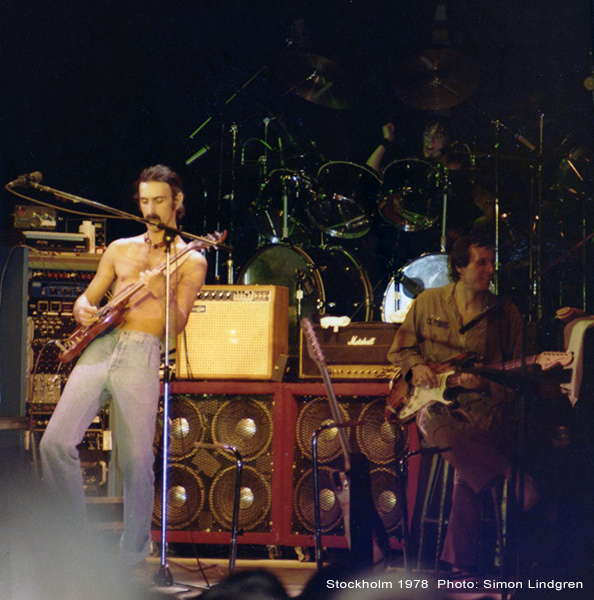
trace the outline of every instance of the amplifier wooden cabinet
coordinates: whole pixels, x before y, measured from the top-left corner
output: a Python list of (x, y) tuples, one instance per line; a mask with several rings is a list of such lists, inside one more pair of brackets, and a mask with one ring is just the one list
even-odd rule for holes
[(244, 285), (203, 286), (192, 309), (185, 331), (177, 338), (176, 373), (180, 379), (251, 379), (270, 380), (280, 354), (286, 354), (288, 350), (288, 289), (282, 286)]

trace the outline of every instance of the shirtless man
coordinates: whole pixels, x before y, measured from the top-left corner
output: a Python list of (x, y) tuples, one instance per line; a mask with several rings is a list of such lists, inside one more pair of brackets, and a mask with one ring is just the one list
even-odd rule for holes
[[(70, 376), (40, 444), (44, 479), (67, 503), (76, 518), (85, 519), (85, 502), (82, 475), (77, 447), (97, 412), (112, 398), (111, 413), (115, 420), (114, 436), (124, 485), (124, 531), (120, 540), (120, 561), (129, 567), (141, 562), (149, 553), (154, 491), (153, 454), (154, 431), (160, 391), (159, 374), (161, 341), (165, 333), (166, 295), (165, 277), (156, 270), (165, 260), (164, 230), (150, 223), (145, 234), (112, 242), (102, 257), (96, 274), (86, 290), (75, 302), (73, 311), (76, 322), (87, 327), (96, 321), (99, 303), (112, 287), (115, 295), (132, 283), (141, 282), (145, 285), (132, 299), (121, 323), (94, 339), (82, 354)], [(144, 169), (137, 182), (137, 200), (143, 217), (174, 228), (184, 212), (181, 182), (177, 174), (163, 164)], [(202, 253), (192, 251), (181, 260), (173, 275), (170, 298), (170, 312), (173, 336), (183, 331), (197, 294), (205, 280), (207, 265)], [(172, 243), (172, 270), (176, 268), (175, 256), (187, 245), (178, 235)]]

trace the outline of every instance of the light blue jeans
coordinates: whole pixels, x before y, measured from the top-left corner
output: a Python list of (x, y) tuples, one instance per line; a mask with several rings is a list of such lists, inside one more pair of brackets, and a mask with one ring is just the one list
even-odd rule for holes
[(153, 447), (155, 424), (159, 398), (160, 340), (154, 336), (144, 333), (114, 329), (94, 340), (84, 351), (69, 378), (40, 444), (44, 480), (63, 497), (71, 509), (73, 518), (85, 519), (85, 500), (79, 454), (76, 446), (81, 442), (88, 427), (98, 412), (111, 399), (116, 425), (113, 434), (118, 451), (119, 466), (122, 472), (124, 492), (124, 531), (120, 541), (120, 560), (127, 565), (132, 565), (144, 559), (150, 551), (150, 533), (154, 498)]

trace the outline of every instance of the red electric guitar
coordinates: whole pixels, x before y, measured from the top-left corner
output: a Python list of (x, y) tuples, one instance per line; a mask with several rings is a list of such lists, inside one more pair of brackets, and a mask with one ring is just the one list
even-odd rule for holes
[[(116, 325), (121, 322), (128, 307), (129, 300), (145, 286), (140, 281), (126, 287), (120, 293), (99, 309), (97, 314), (98, 318), (92, 325), (88, 326), (79, 325), (67, 339), (56, 343), (61, 351), (57, 358), (62, 362), (68, 363), (81, 354), (90, 342), (107, 329)], [(223, 242), (227, 236), (227, 231), (220, 233), (210, 234), (204, 237), (209, 241), (196, 240), (191, 242), (175, 256), (175, 260), (171, 265), (171, 271), (175, 272), (189, 256), (190, 252), (196, 250), (209, 249)], [(158, 272), (163, 273), (168, 265), (164, 263), (157, 267)]]

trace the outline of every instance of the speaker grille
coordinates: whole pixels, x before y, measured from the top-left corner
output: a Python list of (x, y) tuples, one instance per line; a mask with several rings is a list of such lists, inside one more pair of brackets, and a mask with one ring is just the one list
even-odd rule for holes
[(286, 354), (288, 350), (288, 290), (283, 286), (204, 286), (192, 308), (185, 331), (178, 339), (177, 374), (179, 378), (202, 379), (271, 379), (279, 354)]
[[(240, 525), (245, 530), (269, 531), (271, 520), (272, 445), (274, 393), (242, 394), (232, 393), (224, 394), (196, 394), (172, 395), (170, 403), (171, 425), (169, 467), (174, 478), (171, 482), (169, 496), (175, 508), (170, 507), (169, 524), (170, 529), (191, 529), (195, 531), (227, 531), (231, 528), (235, 493), (236, 460), (234, 454), (216, 449), (197, 447), (196, 443), (225, 443), (237, 448), (244, 462), (241, 494)], [(161, 521), (160, 480), (161, 475), (157, 474), (158, 481), (154, 517), (156, 524)], [(157, 452), (161, 449), (163, 416), (161, 412), (156, 432)]]
[[(168, 517), (167, 524), (169, 529), (184, 529), (192, 523), (203, 509), (205, 501), (205, 488), (204, 483), (196, 471), (184, 465), (178, 464), (171, 464), (168, 469), (168, 483), (167, 487)], [(162, 511), (162, 472), (156, 472), (155, 501), (153, 520), (156, 526), (161, 527)]]
[[(320, 505), (321, 532), (328, 532), (336, 529), (342, 520), (342, 510), (335, 489), (332, 476), (335, 471), (329, 467), (323, 466), (318, 469), (318, 478)], [(315, 532), (314, 491), (313, 469), (308, 469), (299, 479), (295, 488), (293, 509), (300, 527), (309, 532)]]
[[(269, 450), (273, 431), (271, 412), (265, 404), (249, 398), (236, 397), (223, 404), (215, 414), (212, 424), (212, 439), (216, 442), (229, 444), (236, 447), (245, 461), (252, 461), (263, 453)], [(228, 457), (229, 453), (223, 453)]]
[[(238, 526), (246, 530), (251, 530), (262, 524), (271, 511), (271, 489), (269, 484), (263, 476), (253, 467), (248, 466), (243, 468), (240, 491), (240, 504), (238, 520)], [(237, 467), (230, 467), (217, 474), (210, 491), (209, 500), (216, 520), (226, 529), (231, 529), (236, 486)]]
[[(300, 451), (308, 460), (312, 460), (312, 452), (311, 447), (313, 434), (323, 425), (334, 423), (328, 399), (324, 397), (320, 397), (309, 400), (303, 405), (298, 417), (296, 426), (297, 434), (297, 443)], [(337, 429), (330, 429), (321, 433), (318, 438), (318, 463), (327, 463), (338, 457), (342, 452)], [(349, 415), (343, 405), (339, 404), (339, 409), (345, 421), (349, 420)]]
[(388, 533), (392, 532), (400, 526), (402, 517), (401, 508), (397, 501), (397, 485), (396, 474), (394, 470), (385, 467), (381, 467), (370, 471), (371, 489), (372, 495), (376, 509)]
[(408, 440), (403, 429), (387, 422), (384, 417), (385, 399), (378, 399), (362, 407), (359, 420), (363, 424), (355, 428), (356, 438), (359, 448), (369, 461), (379, 464), (387, 464), (395, 460), (395, 454), (399, 455), (406, 451)]
[[(204, 420), (195, 403), (187, 396), (172, 396), (170, 404), (170, 424), (169, 459), (173, 461), (181, 461), (194, 455), (197, 450), (196, 443), (204, 441), (205, 431)], [(163, 415), (162, 410), (158, 414), (155, 441), (156, 446), (159, 451), (162, 447)]]

